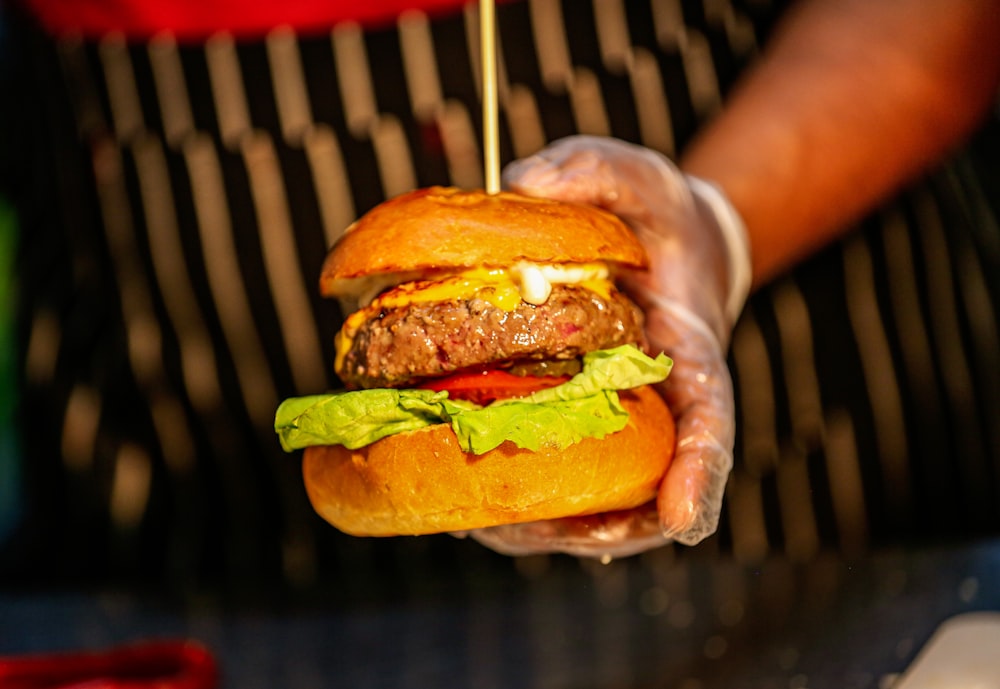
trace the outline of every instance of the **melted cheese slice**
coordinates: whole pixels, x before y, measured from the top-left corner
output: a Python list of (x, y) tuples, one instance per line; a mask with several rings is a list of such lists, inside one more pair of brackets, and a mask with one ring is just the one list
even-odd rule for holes
[(607, 266), (601, 263), (563, 265), (541, 264), (522, 262), (510, 268), (478, 268), (464, 271), (433, 280), (417, 280), (401, 284), (382, 293), (347, 318), (336, 338), (336, 370), (340, 371), (345, 357), (359, 328), (368, 320), (375, 317), (383, 310), (400, 308), (416, 303), (480, 299), (508, 312), (516, 309), (522, 302), (537, 305), (546, 302), (555, 284), (574, 284), (588, 289), (608, 300), (613, 287)]

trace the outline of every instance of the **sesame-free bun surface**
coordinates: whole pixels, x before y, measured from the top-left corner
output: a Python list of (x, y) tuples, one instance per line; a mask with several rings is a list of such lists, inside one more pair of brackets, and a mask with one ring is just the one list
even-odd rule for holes
[(320, 292), (328, 297), (354, 296), (360, 278), (385, 274), (409, 274), (483, 266), (500, 267), (523, 261), (538, 263), (574, 263), (600, 261), (638, 268), (647, 266), (647, 256), (631, 230), (613, 214), (592, 206), (531, 197), (504, 191), (492, 195), (480, 190), (462, 190), (451, 187), (430, 187), (409, 192), (379, 204), (352, 224), (328, 254), (320, 278)]
[(524, 450), (508, 442), (478, 457), (461, 451), (450, 425), (442, 424), (385, 438), (357, 451), (339, 446), (308, 447), (303, 454), (304, 483), (313, 507), (321, 517), (344, 532), (358, 536), (421, 535), (604, 512), (635, 507), (652, 500), (674, 454), (675, 434), (673, 417), (654, 388), (648, 386), (618, 393), (630, 415), (626, 428), (602, 439), (589, 438), (563, 449)]

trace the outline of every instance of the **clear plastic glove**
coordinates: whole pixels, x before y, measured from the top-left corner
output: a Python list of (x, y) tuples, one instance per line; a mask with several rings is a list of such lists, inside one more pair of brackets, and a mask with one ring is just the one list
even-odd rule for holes
[(628, 223), (649, 252), (651, 270), (624, 275), (623, 286), (646, 313), (646, 331), (651, 350), (665, 352), (674, 359), (674, 368), (660, 389), (678, 423), (676, 456), (660, 487), (656, 502), (633, 510), (475, 530), (468, 534), (489, 548), (512, 555), (557, 552), (604, 559), (627, 556), (674, 541), (691, 545), (712, 534), (717, 528), (726, 481), (732, 465), (734, 434), (734, 405), (732, 383), (726, 361), (730, 332), (746, 300), (750, 282), (749, 248), (743, 224), (721, 192), (707, 182), (682, 174), (668, 159), (651, 150), (609, 138), (581, 136), (560, 140), (533, 156), (511, 164), (503, 173), (505, 187), (525, 194), (588, 203), (605, 208)]

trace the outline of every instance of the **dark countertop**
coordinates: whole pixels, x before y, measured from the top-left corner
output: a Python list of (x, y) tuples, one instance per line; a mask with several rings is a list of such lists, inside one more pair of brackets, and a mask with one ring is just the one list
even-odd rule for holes
[(385, 603), (373, 599), (352, 606), (326, 601), (322, 595), (280, 603), (263, 598), (250, 605), (224, 602), (210, 596), (179, 600), (128, 592), (0, 591), (0, 655), (72, 649), (95, 649), (154, 637), (193, 638), (206, 645), (217, 656), (226, 688), (350, 687), (354, 689), (428, 687), (613, 689), (626, 688), (857, 689), (885, 687), (888, 679), (906, 668), (942, 621), (969, 611), (1000, 610), (1000, 540), (953, 546), (886, 550), (849, 560), (825, 554), (804, 565), (775, 560), (749, 567), (723, 558), (680, 557), (670, 548), (608, 565), (557, 558), (523, 560), (512, 575), (483, 587), (467, 586), (448, 591), (426, 584), (428, 594)]

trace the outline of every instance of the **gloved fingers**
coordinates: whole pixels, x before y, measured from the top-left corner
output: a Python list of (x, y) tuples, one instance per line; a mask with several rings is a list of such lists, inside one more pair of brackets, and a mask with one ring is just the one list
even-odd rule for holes
[(502, 554), (517, 556), (557, 552), (579, 557), (607, 560), (631, 556), (665, 544), (669, 541), (661, 532), (659, 517), (654, 502), (638, 508), (587, 516), (505, 525), (469, 531), (465, 533), (486, 547)]
[(692, 199), (683, 176), (665, 157), (648, 149), (611, 138), (590, 136), (573, 136), (558, 140), (534, 155), (511, 163), (503, 171), (504, 185), (521, 193), (599, 206), (621, 217), (628, 223), (642, 221), (649, 214), (648, 191), (656, 194), (658, 204), (668, 208), (691, 207)]
[(694, 545), (713, 534), (717, 528), (727, 479), (732, 466), (732, 452), (708, 434), (686, 436), (678, 446), (672, 466), (662, 482), (657, 501), (662, 533), (666, 538), (687, 545)]
[(675, 361), (669, 378), (658, 387), (675, 416), (677, 440), (675, 457), (660, 487), (658, 506), (663, 534), (671, 539), (688, 545), (695, 544), (716, 530), (727, 479), (733, 463), (732, 449), (735, 435), (734, 402), (731, 377), (720, 347), (708, 327), (677, 304), (657, 304), (647, 315), (647, 331), (651, 344), (668, 352)]

